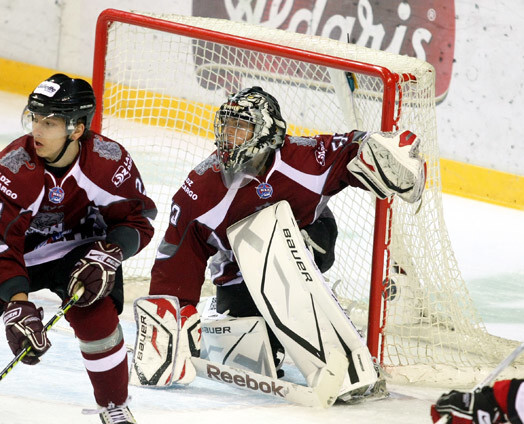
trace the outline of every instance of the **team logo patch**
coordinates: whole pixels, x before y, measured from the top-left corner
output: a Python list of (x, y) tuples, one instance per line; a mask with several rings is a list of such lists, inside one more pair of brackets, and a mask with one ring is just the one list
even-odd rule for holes
[(60, 187), (54, 187), (49, 190), (48, 199), (53, 203), (58, 204), (62, 202), (65, 196), (65, 194), (64, 190)]
[(215, 153), (207, 158), (195, 167), (194, 170), (198, 175), (203, 175), (208, 169), (212, 169), (214, 173), (215, 172), (219, 172), (220, 170), (219, 165), (219, 161)]
[(262, 199), (267, 199), (271, 197), (273, 193), (273, 188), (269, 183), (263, 182), (256, 187), (256, 189), (257, 195)]
[(34, 163), (30, 162), (31, 158), (29, 154), (23, 147), (19, 147), (18, 149), (8, 152), (5, 156), (0, 159), (0, 165), (1, 165), (7, 168), (13, 173), (18, 173), (21, 167), (21, 166), (25, 165), (28, 169), (32, 170), (36, 167)]
[(99, 154), (100, 157), (110, 160), (119, 161), (122, 156), (122, 152), (120, 146), (115, 142), (102, 140), (99, 136), (94, 136), (94, 144), (93, 151)]

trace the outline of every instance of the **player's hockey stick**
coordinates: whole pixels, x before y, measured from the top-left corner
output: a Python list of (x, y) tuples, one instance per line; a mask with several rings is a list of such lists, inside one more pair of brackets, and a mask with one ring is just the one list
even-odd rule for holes
[[(479, 383), (473, 388), (472, 393), (480, 389), (485, 386), (490, 385), (495, 379), (502, 371), (513, 363), (516, 359), (524, 350), (524, 342), (518, 346), (487, 376), (484, 380)], [(435, 424), (447, 424), (450, 415), (445, 415), (440, 418)]]
[[(46, 332), (64, 315), (78, 300), (84, 292), (84, 287), (80, 285), (80, 287), (66, 303), (66, 304), (59, 309), (47, 323), (44, 328)], [(0, 381), (5, 378), (10, 371), (29, 353), (32, 348), (29, 344), (25, 349), (18, 353), (8, 365), (1, 371), (0, 376)]]

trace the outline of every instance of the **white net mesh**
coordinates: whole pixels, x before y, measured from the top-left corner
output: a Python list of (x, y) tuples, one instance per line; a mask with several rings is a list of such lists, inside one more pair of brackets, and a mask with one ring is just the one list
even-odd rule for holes
[[(386, 220), (378, 223), (387, 233), (384, 278), (383, 320), (372, 324), (381, 327), (381, 361), (399, 379), (470, 384), (483, 369), (499, 362), (516, 344), (489, 336), (473, 306), (457, 265), (443, 219), (434, 96), (434, 70), (428, 63), (412, 58), (368, 49), (327, 39), (216, 19), (175, 16), (157, 16), (167, 22), (174, 22), (264, 42), (264, 52), (251, 50), (237, 38), (238, 46), (203, 40), (199, 34), (177, 35), (171, 29), (153, 30), (140, 25), (114, 22), (109, 26), (105, 71), (104, 112), (101, 132), (125, 145), (132, 155), (145, 181), (147, 191), (159, 208), (154, 241), (143, 252), (125, 263), (126, 282), (142, 282), (145, 293), (156, 248), (168, 224), (171, 198), (191, 169), (214, 150), (213, 137), (213, 114), (228, 94), (257, 84), (278, 98), (289, 133), (295, 135), (344, 132), (357, 128), (363, 130), (381, 130), (387, 118), (399, 128), (411, 130), (422, 139), (421, 149), (427, 161), (428, 179), (421, 206), (394, 200)], [(325, 275), (357, 326), (366, 329), (375, 222), (375, 200), (362, 190), (346, 189), (329, 202), (339, 226), (335, 266)], [(289, 51), (280, 52), (267, 43), (358, 61), (366, 65), (353, 70), (355, 89), (351, 96), (344, 73), (327, 66), (316, 56), (309, 61), (293, 58)], [(385, 116), (384, 82), (371, 73), (372, 65), (380, 65), (397, 74), (395, 98)]]

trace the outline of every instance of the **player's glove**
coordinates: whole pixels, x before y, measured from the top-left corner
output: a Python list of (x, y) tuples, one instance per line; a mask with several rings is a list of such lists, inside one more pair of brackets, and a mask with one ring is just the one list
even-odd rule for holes
[(473, 393), (469, 392), (452, 391), (441, 396), (434, 405), (431, 406), (431, 414), (433, 422), (437, 422), (442, 416), (448, 416), (447, 424), (472, 424), (499, 423), (503, 422), (504, 416), (499, 407), (496, 401), (491, 387), (485, 387)]
[(122, 249), (118, 246), (114, 244), (109, 244), (104, 241), (97, 241), (83, 259), (77, 262), (72, 271), (70, 280), (68, 286), (68, 292), (71, 297), (78, 287), (79, 283), (83, 284), (85, 291), (81, 298), (76, 302), (76, 306), (85, 307), (110, 294), (114, 286), (116, 271), (121, 264), (123, 257)]
[(16, 355), (26, 348), (26, 346), (31, 345), (31, 350), (22, 358), (22, 362), (28, 364), (33, 365), (38, 363), (41, 356), (50, 348), (51, 344), (48, 338), (42, 322), (43, 312), (42, 308), (36, 308), (32, 302), (26, 301), (13, 301), (8, 303), (3, 318), (6, 334), (6, 338), (13, 353)]

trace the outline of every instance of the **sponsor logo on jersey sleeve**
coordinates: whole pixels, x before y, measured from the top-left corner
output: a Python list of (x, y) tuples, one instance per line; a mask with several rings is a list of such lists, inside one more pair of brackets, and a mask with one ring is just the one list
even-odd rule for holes
[[(11, 180), (4, 175), (0, 173), (0, 192), (4, 193), (7, 196), (13, 199), (17, 199), (18, 195), (17, 193), (12, 191), (9, 187)], [(1, 208), (0, 210), (0, 215), (1, 213)]]
[(198, 195), (193, 191), (193, 187), (192, 186), (194, 182), (189, 178), (186, 178), (186, 179), (182, 185), (181, 189), (193, 200), (197, 200), (198, 199)]
[(323, 141), (320, 141), (315, 152), (315, 156), (316, 160), (321, 166), (325, 166), (326, 151), (327, 151)]

